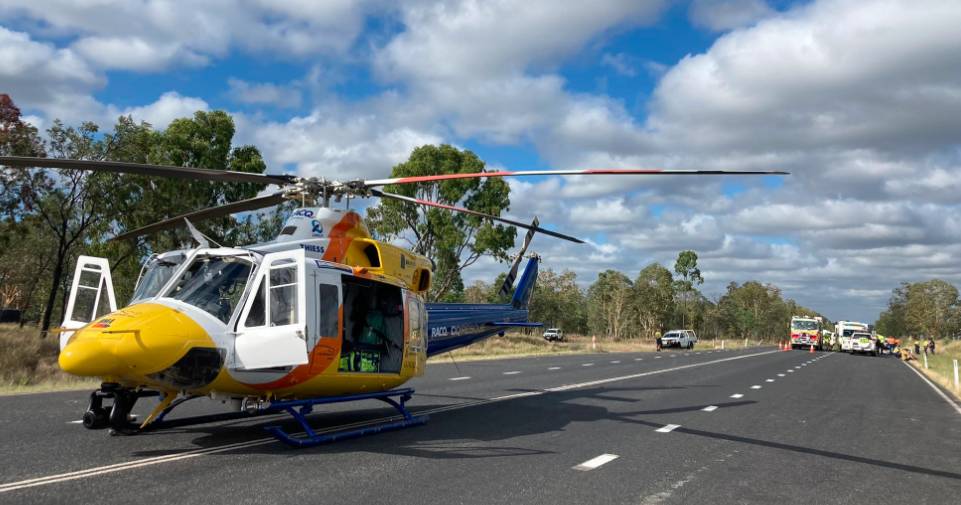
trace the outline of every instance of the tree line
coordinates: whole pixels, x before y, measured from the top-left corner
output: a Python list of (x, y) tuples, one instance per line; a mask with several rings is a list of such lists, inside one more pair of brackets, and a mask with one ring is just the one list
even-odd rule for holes
[[(119, 233), (192, 210), (255, 196), (260, 187), (250, 184), (196, 182), (74, 170), (4, 168), (0, 173), (0, 307), (15, 312), (20, 323), (36, 323), (44, 332), (61, 319), (77, 255), (84, 254), (109, 258), (119, 303), (129, 299), (144, 259), (153, 253), (180, 248), (191, 241), (183, 231), (153, 235), (138, 242), (109, 240)], [(232, 170), (261, 173), (266, 167), (256, 146), (233, 146), (234, 122), (227, 113), (198, 111), (191, 117), (173, 120), (165, 130), (157, 130), (148, 123), (121, 116), (111, 129), (103, 131), (93, 122), (68, 127), (56, 119), (44, 133), (22, 119), (21, 112), (9, 96), (0, 93), (0, 155), (121, 161)], [(280, 216), (268, 213), (239, 220), (229, 217), (195, 223), (202, 231), (229, 244), (251, 243), (272, 237)]]
[(956, 337), (961, 334), (961, 301), (958, 289), (953, 285), (941, 279), (934, 279), (927, 281), (910, 283), (904, 282), (892, 290), (887, 307), (880, 315), (875, 325), (876, 330), (883, 335), (898, 336), (919, 336), (939, 338)]
[[(791, 316), (824, 316), (785, 297), (777, 286), (756, 281), (728, 283), (725, 293), (713, 300), (703, 295), (697, 287), (703, 282), (695, 251), (680, 251), (672, 271), (657, 262), (647, 265), (633, 278), (618, 270), (604, 270), (586, 290), (578, 286), (576, 273), (569, 271), (558, 273), (548, 268), (540, 272), (530, 304), (530, 319), (544, 323), (546, 327), (559, 327), (565, 332), (618, 339), (641, 338), (649, 339), (672, 329), (694, 329), (701, 338), (740, 338), (763, 339), (786, 337)], [(477, 281), (464, 290), (465, 301), (473, 303), (491, 303), (506, 302), (498, 293), (504, 275), (492, 283)]]

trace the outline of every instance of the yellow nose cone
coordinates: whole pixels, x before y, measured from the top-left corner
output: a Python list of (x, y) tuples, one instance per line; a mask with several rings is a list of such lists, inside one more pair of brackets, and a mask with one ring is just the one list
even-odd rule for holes
[(192, 347), (215, 347), (211, 338), (202, 328), (185, 314), (175, 309), (159, 304), (144, 303), (129, 307), (102, 317), (77, 331), (70, 339), (58, 358), (62, 370), (75, 375), (135, 380), (140, 380), (147, 375), (164, 370), (178, 361)]

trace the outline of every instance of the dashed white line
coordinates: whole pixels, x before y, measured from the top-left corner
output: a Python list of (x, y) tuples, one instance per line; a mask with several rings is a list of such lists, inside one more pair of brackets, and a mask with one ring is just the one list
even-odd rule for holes
[(680, 425), (674, 424), (668, 424), (654, 431), (662, 433), (667, 433), (672, 431), (680, 427)]
[(663, 357), (661, 356), (656, 356), (655, 359), (660, 359)]
[(597, 468), (618, 458), (618, 455), (610, 454), (603, 454), (572, 467), (574, 470), (585, 471), (589, 471)]
[(739, 393), (737, 394), (733, 394), (729, 397), (731, 398), (738, 399), (743, 397), (744, 395)]
[(778, 373), (777, 376), (780, 377), (785, 377), (785, 374), (783, 373)]
[(547, 367), (548, 370), (558, 370), (562, 368), (558, 366), (557, 366)]
[(641, 361), (644, 359), (642, 358), (634, 358), (634, 361)]
[(514, 375), (519, 374), (522, 372), (520, 371), (507, 371), (502, 373), (504, 374), (502, 375)]
[(82, 424), (83, 422), (82, 418), (81, 420), (79, 420), (69, 421), (68, 424)]
[(609, 362), (612, 364), (618, 364), (622, 362), (619, 360), (613, 360)]
[(788, 369), (787, 372), (792, 373), (796, 371), (792, 369)]
[(752, 389), (756, 389), (754, 390), (760, 389), (763, 387), (760, 385), (753, 385), (749, 388)]
[(458, 381), (467, 380), (471, 378), (470, 376), (463, 376), (461, 377), (457, 377), (451, 378), (448, 380), (454, 381)]
[(797, 369), (800, 369), (800, 366), (796, 366), (793, 368)]
[(766, 379), (766, 382), (771, 383), (775, 382), (775, 380), (773, 379)]
[(718, 409), (718, 406), (712, 405), (708, 406), (707, 406), (700, 410), (707, 412), (711, 412), (714, 411)]
[(585, 363), (580, 366), (587, 367), (592, 366), (595, 364), (593, 363)]

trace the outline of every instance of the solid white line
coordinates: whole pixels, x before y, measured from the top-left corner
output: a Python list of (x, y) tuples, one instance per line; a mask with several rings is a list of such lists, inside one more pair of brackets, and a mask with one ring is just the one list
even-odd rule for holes
[(553, 367), (548, 367), (548, 370), (558, 370), (562, 368), (558, 366), (551, 366)]
[(960, 406), (943, 392), (939, 387), (932, 382), (920, 372), (906, 362), (902, 361), (902, 363), (910, 369), (923, 380), (943, 399), (959, 414), (961, 414), (961, 406)]
[(766, 382), (771, 383), (775, 382), (775, 380), (773, 379), (766, 379)]
[[(184, 460), (206, 455), (277, 443), (273, 436), (245, 442), (241, 442), (214, 447), (184, 451), (180, 453), (143, 459), (34, 478), (21, 481), (0, 484), (0, 493), (79, 479), (164, 463)], [(582, 388), (654, 375), (770, 354), (778, 351), (767, 351), (758, 353), (742, 355), (640, 373), (560, 386), (536, 391), (530, 391), (435, 408), (415, 411), (416, 414), (433, 414), (514, 399)], [(400, 415), (384, 417), (315, 430), (316, 433), (321, 434), (349, 428), (365, 426), (401, 419)]]
[(597, 468), (618, 458), (618, 455), (610, 454), (603, 454), (598, 456), (573, 467), (574, 470), (585, 471), (589, 471)]
[(514, 375), (519, 374), (522, 372), (520, 371), (506, 371), (508, 372), (503, 372), (503, 375)]
[(744, 395), (739, 393), (737, 394), (733, 394), (729, 397), (732, 398), (738, 399), (743, 397)]
[(593, 366), (595, 364), (593, 363), (585, 363), (580, 366), (585, 367)]
[(763, 387), (760, 385), (753, 385), (749, 388), (752, 389), (756, 389), (754, 390), (760, 389)]
[(668, 424), (654, 431), (662, 433), (667, 433), (672, 431), (680, 427), (680, 425), (674, 424)]
[(718, 407), (713, 405), (711, 405), (703, 408), (702, 411), (711, 412), (718, 409)]
[(463, 376), (461, 377), (457, 377), (451, 378), (448, 380), (454, 381), (458, 381), (467, 380), (471, 378), (470, 376)]

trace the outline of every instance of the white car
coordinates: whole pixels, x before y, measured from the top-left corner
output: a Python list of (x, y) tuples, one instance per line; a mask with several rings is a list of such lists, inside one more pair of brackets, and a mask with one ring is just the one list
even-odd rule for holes
[(693, 349), (697, 339), (695, 332), (691, 330), (673, 330), (664, 334), (661, 339), (662, 341), (662, 347), (677, 347), (687, 349)]
[(548, 341), (563, 341), (563, 333), (560, 329), (556, 328), (549, 328), (543, 333), (543, 338)]
[(877, 355), (876, 340), (870, 333), (856, 332), (851, 335), (846, 341), (842, 339), (842, 351), (848, 351), (854, 353), (865, 353)]

